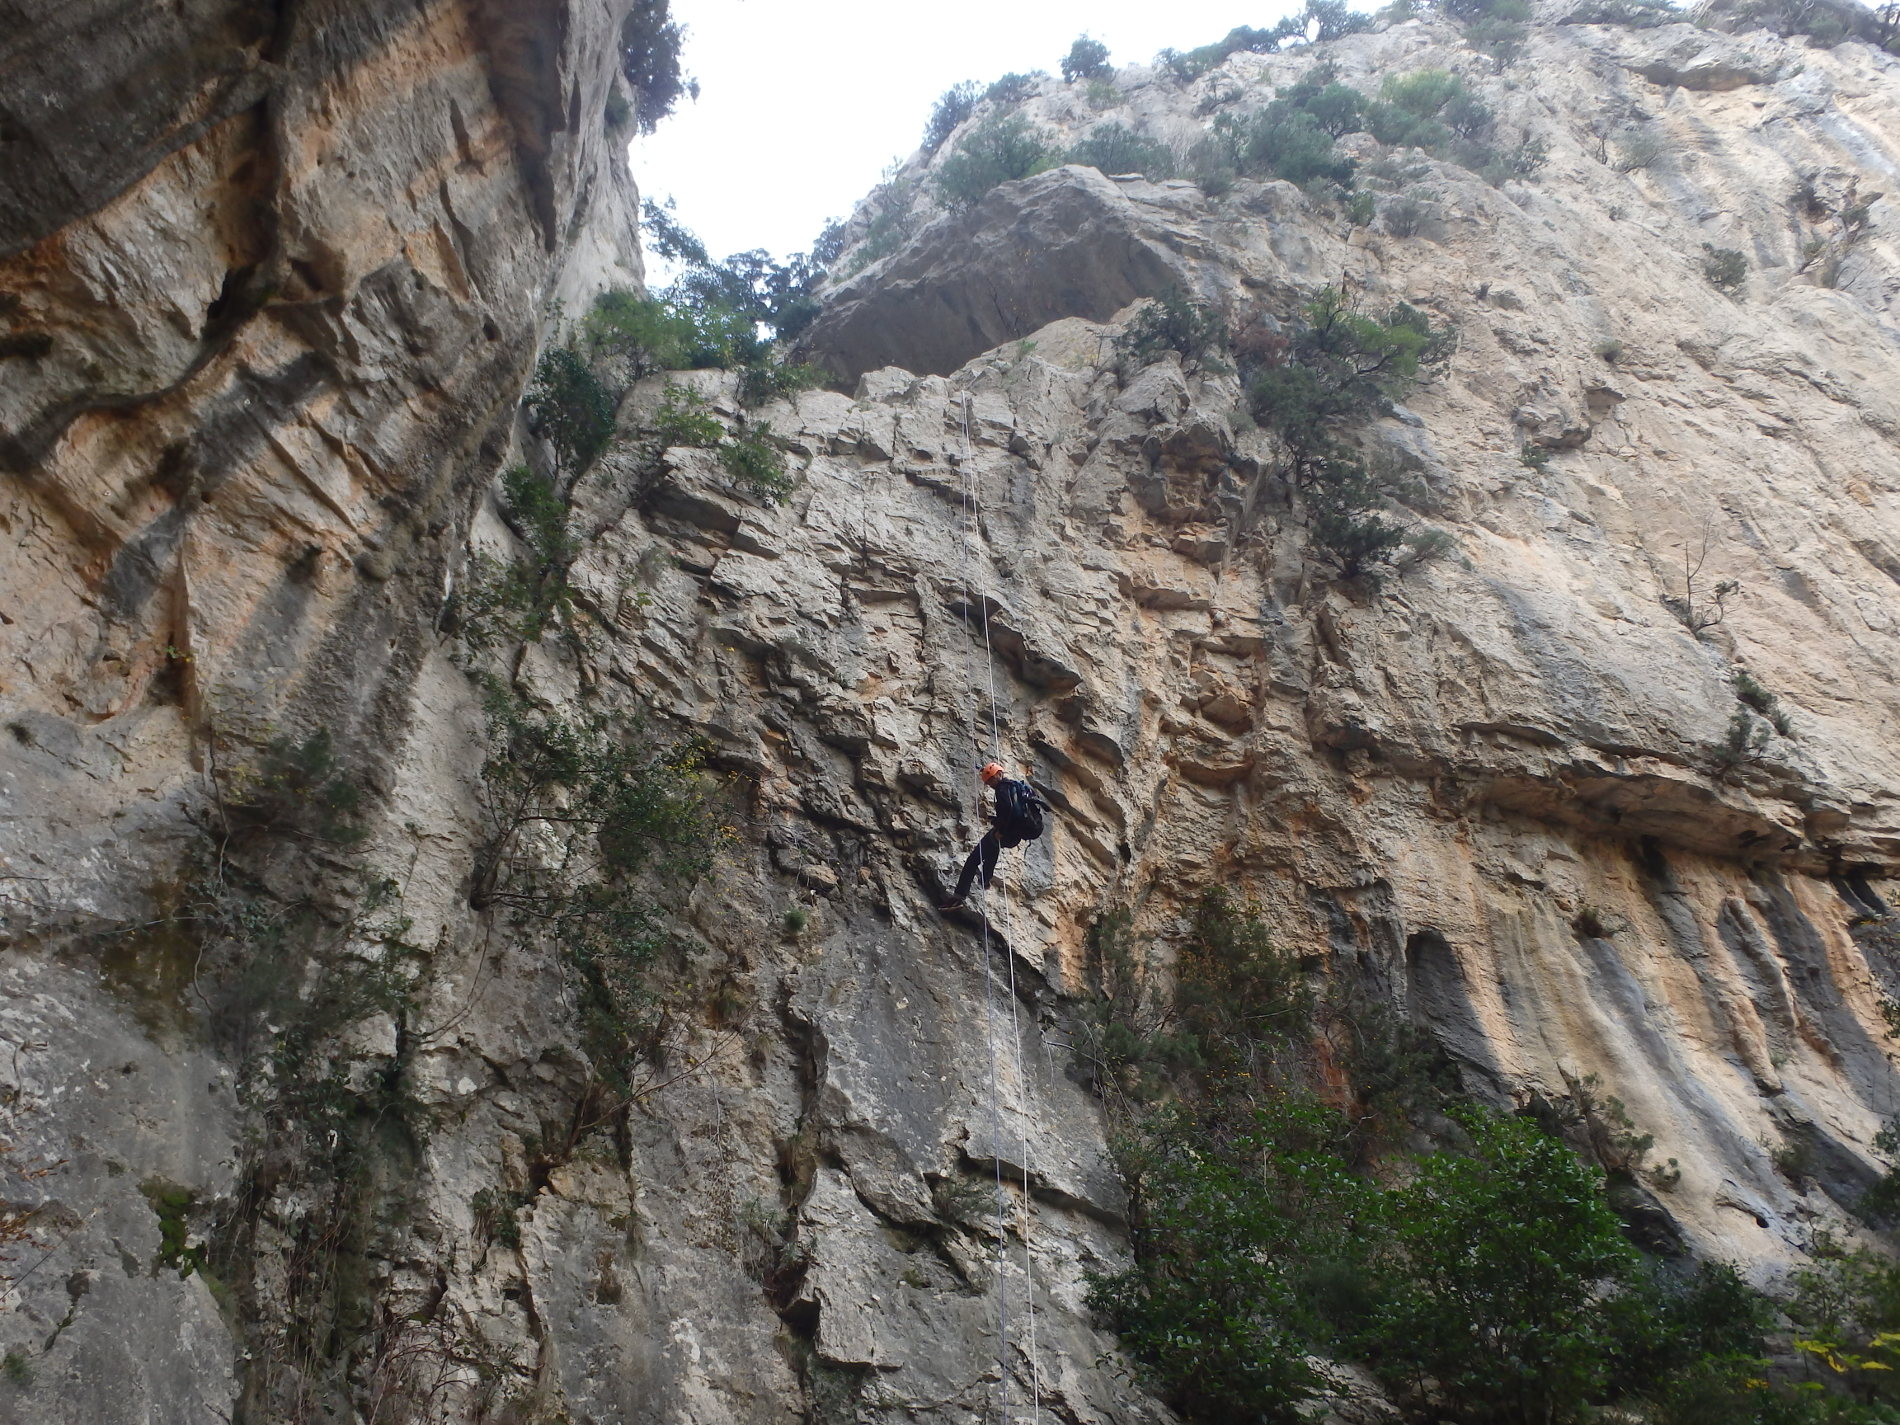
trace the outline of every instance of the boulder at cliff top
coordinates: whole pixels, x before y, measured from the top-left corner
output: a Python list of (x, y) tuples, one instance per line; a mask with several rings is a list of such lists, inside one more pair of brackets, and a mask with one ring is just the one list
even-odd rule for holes
[(1133, 300), (1189, 283), (1184, 255), (1201, 246), (1198, 222), (1206, 201), (1192, 184), (1108, 178), (1092, 168), (1071, 165), (993, 189), (969, 213), (944, 216), (896, 256), (840, 286), (803, 343), (815, 360), (849, 379), (890, 364), (918, 373), (947, 374), (982, 352), (1068, 316), (1104, 321)]

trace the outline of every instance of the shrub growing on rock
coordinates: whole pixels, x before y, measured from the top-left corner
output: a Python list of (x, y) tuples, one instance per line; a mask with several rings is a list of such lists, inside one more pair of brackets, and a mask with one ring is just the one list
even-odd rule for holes
[(539, 358), (526, 402), (535, 430), (553, 447), (560, 466), (571, 478), (580, 475), (605, 449), (613, 434), (615, 399), (576, 350), (566, 346), (549, 349)]
[(1169, 350), (1188, 358), (1196, 358), (1226, 343), (1226, 324), (1217, 312), (1204, 305), (1191, 302), (1178, 287), (1144, 304), (1116, 338), (1117, 350), (1137, 369), (1153, 363)]
[(1028, 73), (1009, 72), (992, 83), (984, 93), (984, 99), (1005, 106), (1020, 104), (1034, 96), (1041, 81), (1048, 77), (1043, 71)]
[(1064, 81), (1070, 83), (1080, 80), (1108, 79), (1114, 73), (1109, 63), (1109, 51), (1106, 45), (1085, 35), (1077, 38), (1061, 62), (1060, 69)]
[(769, 424), (746, 431), (718, 448), (722, 465), (738, 485), (767, 506), (775, 504), (791, 492), (793, 485), (777, 440), (772, 434)]
[(1745, 283), (1748, 269), (1746, 260), (1741, 252), (1733, 249), (1717, 248), (1710, 244), (1703, 243), (1705, 255), (1702, 265), (1703, 274), (1711, 284), (1731, 295), (1739, 291)]
[(1094, 167), (1106, 175), (1137, 173), (1149, 179), (1164, 179), (1172, 176), (1175, 169), (1174, 156), (1165, 146), (1118, 123), (1108, 122), (1093, 129), (1064, 156), (1063, 162)]
[(979, 88), (974, 82), (966, 81), (952, 86), (938, 98), (930, 115), (923, 138), (923, 147), (927, 153), (933, 155), (951, 135), (974, 111), (979, 99)]
[(932, 180), (938, 200), (953, 212), (966, 212), (998, 184), (1027, 177), (1055, 166), (1058, 157), (1028, 120), (1018, 113), (984, 120), (952, 152), (938, 161)]

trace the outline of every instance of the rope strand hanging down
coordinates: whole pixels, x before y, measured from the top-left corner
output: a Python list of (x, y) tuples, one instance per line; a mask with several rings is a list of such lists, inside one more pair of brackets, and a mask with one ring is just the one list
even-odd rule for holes
[[(995, 1038), (995, 980), (991, 959), (990, 921), (982, 916), (982, 947), (986, 994), (985, 1009), (997, 1232), (998, 1360), (1001, 1415), (1009, 1422), (1009, 1321), (1007, 1279), (1007, 1245), (1002, 1164), (1003, 1147)], [(969, 608), (976, 596), (970, 579), (971, 547), (981, 510), (972, 470), (971, 415), (973, 400), (967, 391), (962, 398), (962, 435), (961, 484), (963, 527), (962, 567), (966, 681), (970, 695), (972, 748), (976, 747), (981, 721), (974, 676), (969, 664), (973, 641), (969, 636)], [(1023, 1270), (1032, 1425), (1040, 1425), (1040, 1363), (1037, 1355), (1032, 1244), (1033, 1205), (1030, 1196), (1031, 1167), (1028, 1110), (1026, 1100), (1021, 1112), (1022, 1203), (1020, 1225), (1024, 1245)], [(987, 597), (979, 606), (986, 667), (991, 755), (995, 761), (1001, 758), (1000, 727), (993, 646), (989, 626)], [(1026, 1096), (1014, 956), (1009, 961), (1010, 1036), (1018, 1090)], [(1006, 884), (999, 893), (999, 909), (1004, 925), (1003, 943), (1007, 951), (1009, 900)], [(977, 766), (973, 752), (972, 778)]]

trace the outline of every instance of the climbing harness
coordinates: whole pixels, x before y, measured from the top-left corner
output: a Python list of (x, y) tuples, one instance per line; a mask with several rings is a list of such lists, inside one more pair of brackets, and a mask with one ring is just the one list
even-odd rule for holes
[[(1018, 1091), (1026, 1098), (1021, 1113), (1021, 1152), (1022, 1190), (1020, 1228), (1023, 1244), (1023, 1296), (1032, 1425), (1040, 1425), (1040, 1366), (1037, 1352), (1033, 1265), (1031, 1175), (1027, 1081), (1024, 1074), (1014, 953), (1009, 940), (1009, 899), (1006, 881), (999, 895), (999, 915), (1004, 927), (1003, 943), (1007, 955), (1011, 1043)], [(985, 991), (986, 1044), (989, 1061), (989, 1107), (993, 1149), (997, 1244), (996, 1265), (997, 1283), (999, 1416), (1009, 1425), (1009, 1308), (1007, 1284), (1007, 1244), (1003, 1181), (1003, 1143), (997, 1073), (995, 992), (989, 916), (981, 916)], [(971, 743), (974, 748), (981, 724), (976, 682), (970, 664), (971, 647), (969, 609), (975, 596), (971, 580), (971, 545), (981, 510), (972, 471), (971, 416), (973, 397), (962, 392), (962, 566), (965, 669), (970, 702)], [(991, 761), (1002, 759), (994, 658), (986, 597), (979, 607), (987, 677)], [(972, 771), (978, 766), (973, 750)]]

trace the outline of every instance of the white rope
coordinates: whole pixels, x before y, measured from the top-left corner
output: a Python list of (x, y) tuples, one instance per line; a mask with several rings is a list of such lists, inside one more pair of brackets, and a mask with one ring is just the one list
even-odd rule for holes
[[(1020, 1111), (1022, 1191), (1020, 1229), (1023, 1240), (1024, 1312), (1026, 1318), (1032, 1423), (1040, 1425), (1040, 1367), (1036, 1342), (1032, 1227), (1033, 1221), (1028, 1095), (1022, 1051), (1015, 959), (1009, 934), (1009, 899), (1006, 880), (999, 892), (999, 918), (1003, 923), (1003, 943), (1009, 962), (1010, 1041), (1018, 1090), (1024, 1101)], [(987, 914), (982, 917), (986, 994), (986, 1036), (990, 1058), (991, 1129), (994, 1152), (998, 1247), (999, 1370), (1002, 1378), (1002, 1403), (1006, 1419), (1008, 1410), (1007, 1248), (1003, 1212), (1002, 1147), (994, 1036), (994, 979), (991, 963), (990, 926)], [(980, 503), (973, 475), (970, 426), (973, 397), (965, 391), (962, 404), (962, 488), (964, 511), (963, 573), (966, 677), (975, 703), (974, 679), (968, 676), (968, 607), (974, 594), (969, 577), (971, 536), (980, 518)], [(986, 596), (980, 607), (988, 690), (992, 759), (1001, 761), (1001, 749), (995, 664)]]
[[(988, 917), (983, 918), (983, 961), (985, 980), (985, 1033), (989, 1067), (988, 1081), (991, 1139), (999, 1150), (993, 1153), (993, 1200), (997, 1240), (996, 1275), (998, 1333), (998, 1385), (992, 1414), (1007, 1424), (1009, 1418), (1008, 1313), (1006, 1278), (1006, 1228), (1003, 1212), (1001, 1137), (995, 1032), (995, 988), (989, 950)], [(972, 646), (969, 612), (972, 590), (970, 571), (974, 503), (970, 467), (968, 401), (966, 396), (963, 426), (963, 457), (961, 463), (962, 584), (964, 596), (961, 609), (966, 687), (970, 702), (968, 720), (973, 734), (980, 725), (980, 706), (974, 672), (970, 662)], [(971, 778), (977, 774), (976, 739), (972, 738)]]

